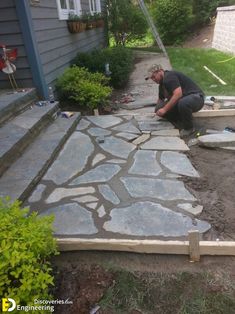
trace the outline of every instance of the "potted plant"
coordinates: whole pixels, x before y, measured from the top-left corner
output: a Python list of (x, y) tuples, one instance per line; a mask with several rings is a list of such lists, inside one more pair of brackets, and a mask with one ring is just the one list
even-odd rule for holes
[(85, 30), (86, 26), (86, 25), (83, 21), (81, 17), (75, 14), (70, 13), (67, 21), (68, 29), (70, 33), (79, 33)]
[(101, 12), (97, 13), (94, 13), (94, 18), (96, 21), (96, 27), (104, 27), (104, 18)]
[(89, 30), (93, 28), (94, 27), (93, 22), (93, 17), (90, 13), (86, 13), (86, 12), (82, 15), (82, 19), (85, 24), (86, 22), (86, 29)]

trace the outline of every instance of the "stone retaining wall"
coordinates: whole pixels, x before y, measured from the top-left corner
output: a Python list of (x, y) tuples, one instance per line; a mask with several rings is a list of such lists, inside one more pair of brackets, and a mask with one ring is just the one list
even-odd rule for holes
[(228, 52), (235, 54), (235, 6), (231, 6), (227, 7), (221, 7), (217, 8), (217, 16), (213, 40), (212, 47), (221, 51)]

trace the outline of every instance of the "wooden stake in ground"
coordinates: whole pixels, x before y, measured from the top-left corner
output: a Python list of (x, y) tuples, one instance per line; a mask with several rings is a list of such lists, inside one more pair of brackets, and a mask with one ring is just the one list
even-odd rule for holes
[(191, 261), (195, 262), (200, 261), (200, 254), (199, 237), (199, 231), (197, 230), (192, 230), (194, 231), (189, 231), (189, 249), (190, 261)]

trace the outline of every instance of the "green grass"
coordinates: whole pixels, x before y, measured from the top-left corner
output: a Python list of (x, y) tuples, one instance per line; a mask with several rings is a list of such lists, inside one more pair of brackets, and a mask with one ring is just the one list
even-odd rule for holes
[(118, 270), (115, 274), (115, 283), (105, 294), (99, 305), (108, 312), (119, 314), (127, 314), (134, 310), (139, 310), (141, 313), (152, 314), (232, 314), (235, 307), (235, 288), (233, 283), (226, 273), (191, 273), (185, 272), (173, 274), (166, 273), (148, 274), (150, 273), (141, 274)]
[[(167, 50), (173, 69), (180, 71), (191, 77), (194, 81), (198, 83), (199, 85), (207, 95), (235, 95), (235, 58), (229, 61), (220, 63), (220, 61), (223, 61), (233, 57), (234, 56), (224, 53), (220, 52), (214, 49), (202, 49), (172, 48), (168, 48)], [(224, 81), (228, 84), (227, 85), (223, 85), (207, 71), (203, 68), (204, 64), (207, 67)]]

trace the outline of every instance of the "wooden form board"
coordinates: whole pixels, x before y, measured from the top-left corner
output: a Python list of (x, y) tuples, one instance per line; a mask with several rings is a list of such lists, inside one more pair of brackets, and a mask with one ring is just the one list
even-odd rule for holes
[(202, 110), (198, 112), (193, 113), (193, 116), (196, 117), (217, 117), (222, 116), (220, 117), (227, 116), (234, 116), (235, 114), (235, 109), (219, 109), (217, 110)]
[(191, 260), (195, 261), (199, 259), (201, 255), (226, 255), (235, 256), (235, 242), (229, 241), (199, 241), (197, 245), (195, 238), (195, 233), (193, 237), (194, 240), (184, 241), (172, 241), (150, 240), (136, 240), (114, 239), (93, 239), (71, 238), (57, 239), (58, 246), (60, 251), (98, 250), (107, 251), (119, 251), (139, 253), (173, 254), (189, 255)]

